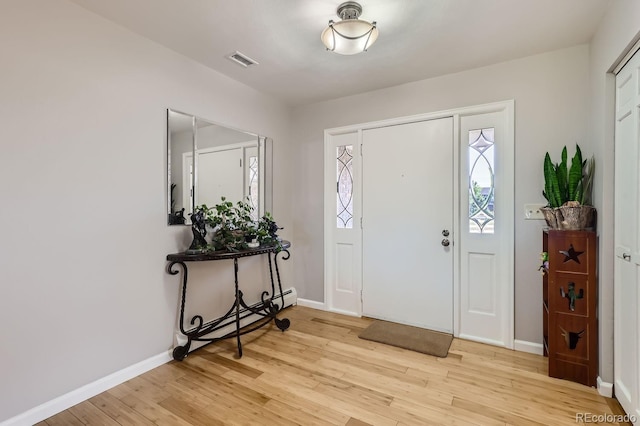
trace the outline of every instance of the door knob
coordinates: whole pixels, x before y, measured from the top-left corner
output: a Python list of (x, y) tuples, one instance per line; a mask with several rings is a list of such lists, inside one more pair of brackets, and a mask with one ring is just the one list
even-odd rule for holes
[(628, 261), (630, 261), (631, 257), (631, 255), (627, 253), (623, 253), (623, 260)]
[(442, 235), (445, 237), (448, 237), (450, 235), (449, 230), (446, 229), (442, 231)]
[(450, 243), (449, 239), (445, 238), (441, 241), (441, 245), (445, 247), (447, 247), (451, 244)]

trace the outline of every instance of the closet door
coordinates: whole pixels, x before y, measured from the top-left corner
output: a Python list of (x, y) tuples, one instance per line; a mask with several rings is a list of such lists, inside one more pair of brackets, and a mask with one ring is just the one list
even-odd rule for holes
[(615, 167), (615, 210), (614, 313), (614, 387), (615, 395), (627, 413), (640, 418), (640, 410), (639, 379), (640, 375), (639, 342), (639, 320), (638, 311), (640, 295), (638, 291), (639, 279), (638, 268), (640, 264), (639, 247), (640, 240), (638, 223), (640, 218), (638, 203), (639, 182), (638, 169), (639, 160), (640, 92), (640, 53), (636, 53), (617, 75), (616, 82)]

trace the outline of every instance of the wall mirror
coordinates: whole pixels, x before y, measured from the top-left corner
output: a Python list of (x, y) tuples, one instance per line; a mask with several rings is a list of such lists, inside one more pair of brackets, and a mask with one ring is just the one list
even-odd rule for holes
[(205, 204), (210, 207), (220, 202), (223, 196), (234, 204), (241, 200), (247, 200), (253, 206), (256, 219), (262, 216), (265, 211), (271, 211), (272, 191), (271, 187), (272, 143), (270, 138), (231, 128), (179, 111), (168, 109), (167, 113), (168, 225), (190, 224), (190, 216), (196, 206)]

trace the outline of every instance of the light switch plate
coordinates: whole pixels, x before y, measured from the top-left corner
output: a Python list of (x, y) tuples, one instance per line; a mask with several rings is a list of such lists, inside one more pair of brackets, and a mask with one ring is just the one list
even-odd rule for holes
[(525, 220), (544, 220), (544, 217), (540, 209), (546, 205), (543, 204), (525, 204), (524, 206)]

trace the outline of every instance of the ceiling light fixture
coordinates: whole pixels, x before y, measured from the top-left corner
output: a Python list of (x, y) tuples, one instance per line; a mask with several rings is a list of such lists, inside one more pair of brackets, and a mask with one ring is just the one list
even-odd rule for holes
[(378, 30), (375, 21), (371, 23), (363, 20), (358, 19), (362, 12), (362, 6), (356, 2), (348, 1), (340, 5), (337, 10), (337, 14), (342, 20), (338, 22), (330, 20), (327, 28), (322, 32), (321, 39), (328, 50), (344, 55), (350, 55), (359, 53), (367, 50), (376, 40), (378, 36)]

